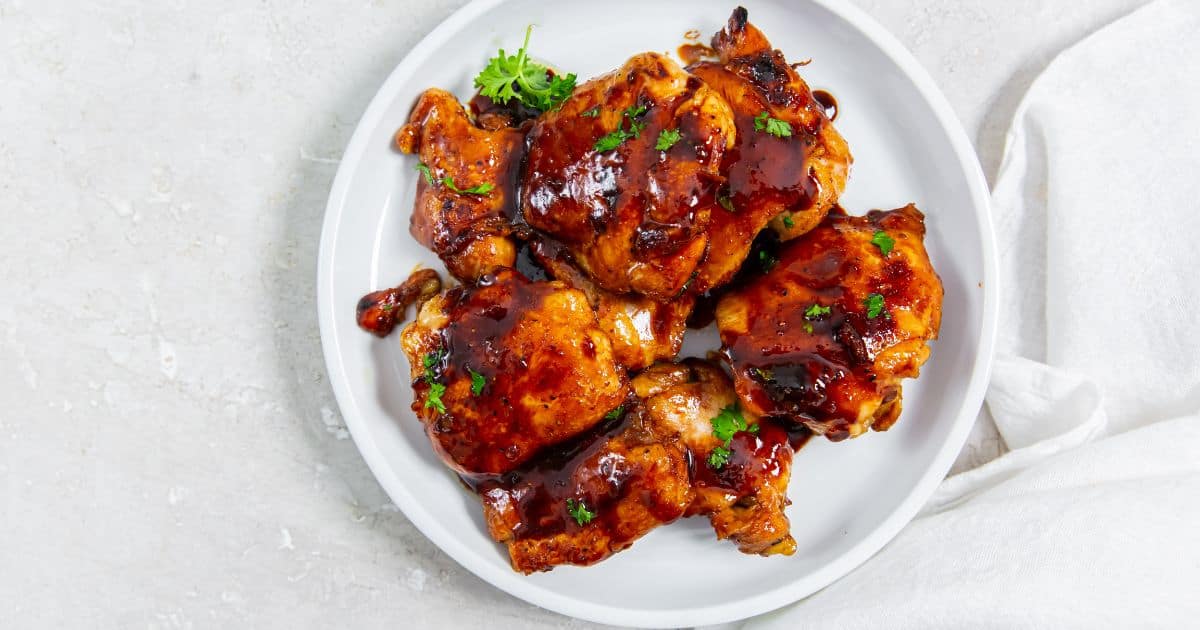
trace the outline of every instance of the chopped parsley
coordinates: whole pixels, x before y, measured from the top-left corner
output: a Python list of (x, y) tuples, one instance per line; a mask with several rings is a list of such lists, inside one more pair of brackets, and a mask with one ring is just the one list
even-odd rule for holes
[(877, 230), (872, 237), (871, 243), (878, 247), (883, 255), (886, 256), (893, 250), (895, 242), (893, 238), (889, 236), (884, 230)]
[(723, 446), (718, 446), (711, 451), (708, 460), (709, 466), (715, 469), (721, 469), (728, 461), (731, 455), (731, 451), (727, 448)]
[(880, 314), (884, 312), (885, 304), (884, 297), (878, 293), (872, 293), (863, 301), (867, 309), (867, 315), (868, 319), (874, 319), (880, 316)]
[(804, 317), (811, 321), (817, 320), (824, 316), (830, 315), (832, 310), (830, 306), (824, 306), (814, 303), (804, 312)]
[(765, 250), (760, 250), (758, 256), (760, 265), (764, 273), (769, 272), (779, 261), (777, 257)]
[(793, 219), (790, 214), (783, 216), (782, 221), (784, 226), (789, 229), (793, 228), (795, 224)]
[(813, 325), (809, 322), (805, 322), (803, 326), (803, 328), (807, 334), (813, 334), (814, 330)]
[(434, 382), (430, 383), (428, 392), (424, 407), (435, 409), (438, 413), (442, 414), (446, 413), (446, 408), (441, 398), (447, 388), (444, 384)]
[(581, 116), (595, 118), (599, 116), (601, 108), (597, 105), (591, 108), (580, 113)]
[(715, 469), (720, 469), (727, 463), (732, 454), (731, 447), (732, 439), (736, 433), (743, 431), (755, 434), (759, 432), (759, 424), (748, 425), (737, 403), (735, 402), (721, 410), (711, 421), (714, 436), (723, 442), (722, 446), (715, 447), (710, 453), (708, 460), (709, 465)]
[(769, 134), (780, 138), (792, 136), (792, 129), (789, 123), (785, 121), (771, 117), (768, 111), (764, 111), (754, 118), (755, 128), (758, 131), (764, 131)]
[(480, 396), (486, 385), (486, 378), (481, 374), (468, 367), (467, 370), (472, 380), (471, 387), (471, 393), (475, 396)]
[(423, 358), (424, 374), (424, 381), (430, 386), (424, 406), (426, 408), (431, 408), (442, 414), (446, 413), (446, 408), (441, 398), (446, 389), (446, 386), (436, 381), (437, 376), (433, 368), (442, 360), (445, 355), (445, 349), (439, 348), (436, 352), (426, 354)]
[(571, 498), (567, 498), (566, 503), (567, 511), (580, 527), (590, 522), (596, 517), (596, 513), (589, 510), (583, 502)]
[(529, 59), (527, 51), (532, 25), (526, 29), (524, 42), (516, 55), (508, 55), (501, 48), (496, 56), (490, 59), (488, 64), (474, 79), (474, 86), (481, 89), (479, 93), (503, 105), (514, 98), (529, 107), (544, 111), (555, 109), (572, 94), (576, 84), (576, 75), (572, 73), (565, 76), (552, 75), (548, 68)]
[(428, 185), (434, 185), (434, 180), (429, 167), (423, 163), (418, 162), (414, 167), (417, 170), (421, 172)]
[(620, 405), (612, 410), (605, 414), (604, 419), (610, 421), (619, 418), (623, 415), (624, 411), (624, 406)]
[(454, 192), (460, 194), (481, 195), (485, 195), (494, 189), (494, 185), (490, 183), (486, 183), (465, 189), (459, 189), (455, 184), (452, 176), (446, 176), (441, 180), (444, 186)]
[(735, 208), (730, 197), (727, 195), (720, 195), (717, 199), (719, 205), (727, 211), (732, 212), (736, 212)]
[(664, 151), (668, 150), (678, 142), (681, 138), (681, 133), (676, 129), (666, 129), (661, 131), (657, 139), (655, 150)]
[[(617, 129), (603, 136), (595, 144), (593, 149), (597, 152), (606, 152), (614, 149), (628, 139), (639, 138), (642, 130), (646, 127), (647, 123), (637, 119), (647, 111), (647, 106), (631, 107), (624, 109)], [(629, 130), (624, 129), (626, 118), (629, 122)]]

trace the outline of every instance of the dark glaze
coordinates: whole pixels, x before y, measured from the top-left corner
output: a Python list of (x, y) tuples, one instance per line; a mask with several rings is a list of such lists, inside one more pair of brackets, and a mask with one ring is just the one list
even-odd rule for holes
[(469, 109), (477, 124), (481, 128), (493, 130), (507, 127), (522, 128), (527, 131), (533, 120), (543, 112), (537, 109), (528, 107), (519, 99), (514, 98), (503, 104), (496, 102), (492, 99), (477, 92), (468, 103)]
[[(630, 421), (634, 413), (631, 401), (622, 417), (605, 422), (575, 439), (546, 449), (528, 465), (508, 474), (477, 479), (464, 479), (465, 483), (485, 499), (498, 493), (507, 495), (518, 517), (513, 533), (515, 539), (544, 538), (565, 531), (573, 531), (582, 528), (566, 508), (568, 499), (582, 502), (596, 517), (588, 526), (617, 525), (620, 512), (609, 508), (630, 491), (629, 482), (640, 472), (626, 460), (619, 448), (613, 448), (615, 439), (629, 429)], [(606, 484), (580, 484), (580, 479), (605, 478)], [(672, 515), (663, 513), (662, 520), (672, 520)]]
[[(869, 348), (881, 345), (877, 341), (895, 337), (895, 320), (884, 315), (869, 320), (858, 293), (852, 295), (839, 284), (858, 264), (840, 237), (842, 229), (863, 229), (837, 208), (812, 232), (787, 244), (774, 271), (738, 292), (748, 305), (749, 333), (743, 334), (722, 330), (723, 352), (740, 382), (753, 384), (748, 392), (754, 403), (771, 416), (826, 423), (833, 427), (825, 435), (836, 441), (850, 436), (845, 427), (855, 422), (858, 408), (853, 396), (862, 391), (874, 391), (874, 356)], [(875, 280), (871, 289), (884, 295), (887, 305), (905, 304), (910, 298), (911, 270), (901, 260), (884, 266), (884, 277)], [(831, 314), (814, 321), (806, 320), (804, 312), (813, 302), (833, 308)], [(873, 211), (865, 217), (873, 230), (888, 213)], [(805, 324), (811, 324), (814, 333), (806, 334)], [(801, 286), (800, 295), (792, 294)]]
[[(501, 473), (518, 467), (546, 443), (557, 442), (587, 430), (624, 397), (624, 375), (610, 362), (599, 363), (595, 335), (602, 336), (588, 309), (587, 316), (572, 312), (563, 322), (549, 320), (556, 312), (539, 310), (551, 295), (567, 290), (557, 283), (530, 282), (511, 270), (481, 277), (475, 286), (458, 286), (445, 293), (447, 325), (440, 330), (437, 345), (443, 350), (440, 361), (431, 367), (436, 381), (451, 386), (442, 397), (450, 413), (438, 414), (427, 423), (427, 433), (444, 457), (469, 473)], [(521, 411), (538, 402), (546, 408), (555, 403), (556, 421), (549, 425), (538, 425)], [(587, 374), (596, 380), (588, 393), (581, 397), (571, 395), (580, 369), (596, 371)], [(470, 370), (483, 375), (486, 386), (478, 396), (464, 389), (471, 382)], [(535, 333), (538, 321), (565, 329), (542, 338)], [(430, 386), (419, 376), (413, 382), (414, 389), (427, 390)], [(576, 408), (586, 400), (605, 408)], [(423, 397), (414, 402), (414, 409), (421, 416)], [(538, 369), (529, 369), (534, 360)]]
[(788, 432), (778, 424), (770, 420), (763, 420), (758, 423), (759, 431), (755, 433), (744, 431), (735, 434), (730, 443), (731, 458), (719, 469), (715, 469), (707, 462), (708, 454), (693, 453), (691, 474), (695, 486), (720, 488), (740, 496), (750, 496), (760, 488), (772, 484), (772, 480), (788, 473), (793, 450)]
[(827, 91), (823, 90), (815, 90), (812, 97), (821, 105), (830, 121), (836, 120), (838, 113), (838, 105), (837, 101), (833, 95)]
[(356, 320), (361, 329), (384, 338), (392, 332), (397, 322), (401, 320), (407, 307), (415, 302), (418, 307), (441, 290), (442, 283), (439, 274), (431, 269), (418, 269), (403, 283), (396, 287), (370, 293), (360, 298), (356, 310)]
[[(615, 80), (603, 77), (593, 81), (608, 81), (606, 88), (586, 85), (559, 110), (538, 120), (529, 135), (521, 208), (525, 222), (544, 236), (562, 242), (601, 287), (611, 290), (645, 292), (665, 301), (677, 292), (701, 254), (710, 210), (715, 204), (715, 191), (720, 182), (714, 165), (723, 149), (724, 137), (714, 136), (711, 124), (694, 109), (677, 116), (675, 111), (693, 98), (703, 83), (690, 77), (681, 92), (656, 101), (646, 85), (674, 77), (664, 58), (641, 62)], [(606, 269), (591, 256), (606, 252), (629, 252), (628, 257), (661, 275), (662, 291), (620, 284), (631, 281), (623, 269)], [(645, 126), (637, 138), (627, 139), (613, 150), (596, 152), (595, 142), (618, 127), (629, 129), (629, 121), (620, 116), (627, 106), (647, 108), (636, 120)], [(683, 137), (667, 152), (654, 149), (659, 133), (668, 128), (678, 130)], [(596, 118), (581, 115), (598, 102), (602, 114)]]
[[(817, 193), (818, 182), (806, 166), (820, 124), (803, 125), (798, 118), (775, 111), (775, 109), (801, 110), (812, 105), (807, 96), (789, 88), (785, 60), (773, 52), (732, 60), (724, 66), (706, 62), (690, 67), (690, 71), (704, 79), (736, 103), (737, 143), (725, 154), (721, 171), (728, 174), (728, 184), (721, 192), (728, 195), (735, 209), (755, 207), (770, 203), (782, 208), (802, 210), (810, 206)], [(755, 117), (765, 110), (792, 124), (793, 136), (780, 138), (755, 129)]]

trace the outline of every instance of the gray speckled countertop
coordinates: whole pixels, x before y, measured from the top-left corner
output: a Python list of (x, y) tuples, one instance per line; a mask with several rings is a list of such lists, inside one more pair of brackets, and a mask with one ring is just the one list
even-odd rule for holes
[[(0, 626), (121, 628), (294, 627), (574, 627), (586, 625), (517, 601), (459, 568), (415, 530), (378, 487), (347, 434), (325, 378), (313, 303), (319, 224), (340, 153), (377, 86), (420, 37), (463, 2), (367, 0), (308, 3), (211, 1), (73, 3), (0, 0), (0, 464)], [(1029, 83), (1058, 51), (1139, 4), (1142, 0), (862, 0), (857, 3), (906, 43), (942, 87), (973, 139), (988, 177), (996, 171), (1008, 120)], [(982, 422), (956, 466), (965, 467), (992, 456), (998, 441)]]

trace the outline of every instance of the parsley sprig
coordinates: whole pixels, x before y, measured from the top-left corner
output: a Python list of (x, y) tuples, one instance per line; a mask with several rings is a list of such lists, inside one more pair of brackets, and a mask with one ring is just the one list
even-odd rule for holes
[(472, 380), (471, 387), (471, 392), (473, 396), (480, 396), (487, 384), (486, 378), (483, 374), (479, 373), (468, 367), (467, 370)]
[(427, 183), (432, 186), (436, 181), (440, 181), (443, 186), (449, 190), (458, 194), (473, 195), (485, 195), (491, 192), (494, 188), (493, 183), (485, 183), (472, 187), (464, 189), (460, 189), (456, 184), (452, 176), (444, 176), (439, 180), (435, 180), (431, 170), (429, 166), (423, 163), (418, 163), (413, 167), (420, 172)]
[(791, 136), (793, 132), (790, 123), (770, 116), (769, 112), (764, 111), (757, 115), (754, 120), (755, 128), (758, 131), (764, 131), (769, 134), (781, 138)]
[(657, 139), (655, 149), (659, 151), (664, 151), (668, 150), (678, 142), (681, 138), (681, 133), (676, 129), (663, 129), (660, 133)]
[(429, 385), (429, 389), (424, 406), (426, 408), (431, 408), (442, 414), (446, 413), (446, 408), (441, 398), (446, 389), (445, 385), (436, 381), (437, 376), (433, 367), (442, 361), (446, 353), (445, 348), (440, 348), (434, 352), (426, 354), (423, 358), (424, 374), (424, 380)]
[[(631, 106), (624, 110), (617, 129), (603, 136), (595, 143), (594, 148), (596, 152), (605, 152), (615, 149), (626, 140), (639, 138), (642, 130), (646, 127), (647, 123), (637, 119), (647, 111), (647, 107), (643, 105), (635, 107)], [(626, 120), (629, 120), (629, 130), (624, 129)]]
[(596, 513), (588, 509), (586, 505), (581, 501), (569, 497), (566, 501), (566, 505), (568, 512), (578, 525), (582, 526), (592, 521), (596, 517)]
[(884, 296), (878, 293), (873, 293), (868, 295), (864, 302), (867, 312), (867, 319), (874, 319), (883, 314), (886, 318), (890, 318), (890, 314), (885, 312), (885, 300)]
[(516, 55), (508, 55), (501, 48), (496, 56), (490, 59), (488, 64), (474, 80), (474, 85), (479, 88), (481, 94), (502, 105), (515, 98), (528, 107), (544, 111), (555, 109), (572, 94), (576, 85), (576, 76), (573, 72), (564, 77), (550, 72), (548, 68), (529, 59), (527, 50), (532, 29), (532, 24), (526, 30), (524, 41)]
[(895, 244), (895, 240), (883, 230), (877, 230), (873, 235), (871, 243), (878, 247), (885, 258), (893, 249)]
[(737, 433), (743, 431), (758, 433), (759, 425), (748, 425), (740, 409), (739, 405), (735, 402), (721, 410), (711, 421), (714, 436), (724, 443), (712, 450), (707, 461), (712, 468), (719, 470), (725, 466), (732, 454), (731, 448), (733, 436)]

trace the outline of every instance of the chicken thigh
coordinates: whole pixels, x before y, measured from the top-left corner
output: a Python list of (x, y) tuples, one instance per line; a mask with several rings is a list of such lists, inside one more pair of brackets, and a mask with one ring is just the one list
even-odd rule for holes
[(696, 495), (688, 510), (688, 515), (707, 515), (719, 539), (731, 539), (743, 553), (765, 555), (792, 555), (796, 547), (785, 512), (793, 451), (787, 432), (779, 425), (741, 410), (732, 384), (719, 367), (707, 362), (693, 359), (680, 363), (658, 363), (633, 379), (633, 387), (658, 435), (674, 435), (691, 453), (691, 480)]
[(521, 209), (524, 221), (543, 238), (561, 245), (600, 288), (617, 293), (637, 293), (658, 301), (669, 301), (680, 294), (708, 249), (707, 227), (722, 177), (717, 173), (726, 148), (734, 142), (733, 117), (726, 102), (670, 59), (654, 52), (631, 57), (620, 69), (579, 86), (560, 108), (544, 113), (529, 132), (527, 160), (522, 177)]
[(936, 339), (940, 324), (943, 289), (924, 248), (924, 217), (913, 205), (890, 211), (874, 211), (855, 218), (835, 210), (815, 230), (785, 245), (775, 268), (746, 286), (727, 293), (717, 305), (716, 314), (724, 354), (734, 374), (736, 390), (744, 408), (755, 414), (801, 423), (834, 441), (857, 436), (869, 428), (885, 430), (895, 422), (901, 410), (901, 378), (915, 378), (929, 354), (928, 341)]
[(467, 283), (499, 268), (513, 266), (517, 248), (511, 238), (515, 198), (514, 188), (524, 145), (524, 130), (496, 125), (487, 129), (477, 126), (462, 104), (450, 93), (439, 89), (428, 89), (420, 96), (406, 124), (396, 133), (396, 143), (401, 152), (418, 155), (420, 173), (410, 230), (417, 241), (435, 251), (452, 275)]
[(531, 282), (512, 269), (481, 277), (475, 286), (453, 288), (427, 301), (414, 321), (401, 332), (401, 345), (410, 362), (414, 396), (413, 410), (423, 422), (433, 445), (447, 463), (464, 475), (505, 473), (517, 468), (546, 446), (556, 444), (589, 430), (610, 410), (621, 404), (629, 391), (624, 372), (615, 361), (611, 343), (599, 326), (585, 295), (558, 282)]
[(847, 146), (804, 81), (778, 50), (774, 50), (762, 32), (749, 23), (745, 8), (735, 9), (725, 28), (713, 37), (712, 45), (720, 60), (695, 62), (686, 69), (722, 96), (732, 109), (736, 127), (736, 143), (724, 153), (721, 172), (729, 180), (718, 191), (719, 208), (713, 211), (709, 228), (710, 249), (691, 288), (697, 292), (706, 292), (729, 281), (742, 263), (756, 234), (771, 222), (784, 241), (812, 229), (831, 208), (843, 190), (852, 159)]
[(589, 565), (627, 548), (648, 531), (682, 517), (694, 498), (688, 478), (688, 465), (685, 451), (672, 441), (664, 441), (648, 423), (635, 398), (626, 405), (613, 410), (604, 424), (573, 442), (550, 449), (528, 467), (473, 485), (482, 500), (487, 527), (494, 539), (507, 545), (513, 569), (526, 573), (549, 570), (560, 564)]

